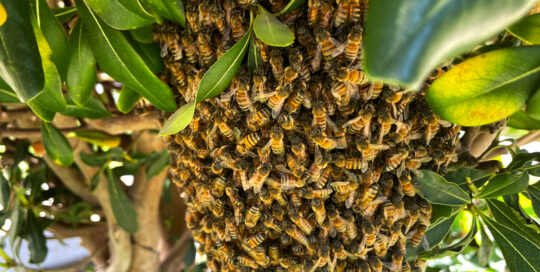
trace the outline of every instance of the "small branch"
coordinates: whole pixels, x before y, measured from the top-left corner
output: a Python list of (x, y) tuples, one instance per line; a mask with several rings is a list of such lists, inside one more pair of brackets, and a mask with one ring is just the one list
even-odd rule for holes
[(101, 222), (96, 222), (95, 224), (89, 225), (80, 225), (75, 228), (69, 227), (58, 223), (54, 223), (46, 229), (50, 231), (59, 239), (63, 239), (75, 237), (91, 236), (96, 235), (100, 235), (107, 231), (107, 227), (105, 223)]
[[(37, 128), (0, 128), (0, 138), (3, 137), (8, 137), (10, 136), (16, 138), (40, 138), (41, 136), (41, 130)], [(79, 130), (84, 129), (84, 127), (78, 127), (74, 128), (65, 128), (59, 129), (63, 134)]]
[(154, 129), (159, 129), (160, 125), (159, 121), (160, 111), (155, 111), (146, 115), (121, 115), (113, 117), (95, 120), (85, 119), (87, 124), (91, 128), (98, 129), (114, 135), (126, 133), (124, 132), (128, 131), (136, 131)]
[[(508, 147), (513, 148), (529, 144), (529, 143), (540, 140), (540, 131), (532, 131), (528, 133), (529, 134), (523, 136), (516, 140), (516, 144), (512, 144)], [(500, 147), (493, 150), (486, 154), (482, 157), (482, 160), (489, 160), (491, 159), (508, 153), (508, 150), (504, 147)]]
[(192, 234), (190, 230), (186, 229), (186, 230), (177, 242), (171, 249), (168, 256), (162, 263), (160, 267), (160, 271), (171, 272), (178, 271), (181, 264), (182, 264), (184, 256), (186, 253), (189, 246), (188, 239), (192, 238)]

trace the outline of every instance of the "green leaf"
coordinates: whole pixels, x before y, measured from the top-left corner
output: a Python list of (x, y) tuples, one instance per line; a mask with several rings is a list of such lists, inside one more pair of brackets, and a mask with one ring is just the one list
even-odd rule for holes
[(455, 206), (440, 205), (436, 204), (432, 204), (432, 213), (430, 221), (431, 221), (432, 225), (440, 220), (450, 217), (458, 211), (459, 211), (459, 209), (455, 209)]
[(263, 42), (271, 46), (284, 47), (291, 45), (294, 41), (295, 37), (293, 32), (288, 28), (288, 26), (279, 21), (277, 18), (265, 9), (262, 6), (258, 5), (258, 14), (255, 19), (253, 23), (253, 30), (259, 39)]
[(540, 120), (540, 89), (537, 89), (531, 96), (528, 100), (527, 103), (526, 111), (529, 116), (537, 120)]
[(152, 43), (154, 42), (153, 37), (153, 32), (152, 34), (153, 28), (151, 24), (147, 26), (142, 27), (132, 30), (129, 31), (134, 40), (141, 43), (146, 44)]
[(481, 229), (480, 227), (481, 239), (481, 244), (477, 254), (478, 256), (478, 261), (480, 266), (485, 267), (488, 263), (491, 256), (492, 250), (493, 252), (494, 245), (493, 243), (487, 234), (483, 227)]
[(527, 190), (530, 196), (532, 207), (538, 218), (539, 216), (540, 218), (540, 190), (534, 187), (530, 186), (529, 186)]
[(47, 41), (37, 24), (36, 19), (32, 16), (31, 20), (33, 29), (35, 34), (41, 57), (45, 80), (45, 83), (43, 89), (38, 96), (32, 99), (43, 107), (51, 111), (58, 112), (65, 110), (66, 106), (66, 102), (64, 99), (62, 92), (62, 84), (61, 79), (55, 64), (51, 61), (52, 51)]
[(178, 132), (182, 130), (189, 125), (194, 114), (195, 108), (195, 100), (184, 105), (169, 117), (164, 123), (159, 133), (161, 136), (173, 134)]
[(143, 44), (136, 41), (131, 37), (126, 35), (127, 40), (139, 55), (148, 67), (154, 74), (158, 74), (162, 72), (165, 67), (160, 54), (160, 48), (157, 43)]
[(3, 104), (14, 103), (18, 104), (22, 103), (17, 96), (10, 86), (2, 79), (0, 77), (0, 103)]
[(448, 233), (454, 221), (458, 214), (454, 214), (453, 216), (440, 220), (434, 224), (430, 225), (423, 238), (422, 245), (425, 249), (430, 250), (440, 243)]
[(66, 22), (75, 15), (77, 14), (77, 10), (75, 6), (71, 6), (73, 7), (56, 8), (52, 9), (52, 11), (60, 23), (64, 23)]
[(488, 207), (492, 214), (492, 217), (499, 223), (519, 231), (522, 235), (526, 236), (529, 240), (533, 241), (540, 246), (540, 236), (537, 229), (528, 225), (526, 225), (525, 220), (517, 211), (511, 208), (504, 203), (500, 201), (496, 200), (487, 200)]
[(478, 230), (477, 222), (475, 217), (473, 217), (471, 230), (469, 232), (464, 238), (455, 244), (445, 248), (436, 249), (436, 248), (431, 251), (422, 253), (419, 254), (419, 258), (424, 259), (435, 259), (458, 254), (464, 251), (474, 238)]
[(69, 57), (68, 54), (68, 41), (63, 27), (57, 19), (45, 0), (32, 0), (30, 1), (34, 16), (36, 16), (38, 25), (42, 32), (47, 42), (52, 50), (51, 60), (55, 63), (59, 73), (62, 79), (65, 81)]
[(517, 154), (513, 156), (512, 160), (508, 166), (506, 167), (506, 171), (525, 170), (529, 169), (529, 168), (534, 161), (540, 162), (540, 152), (536, 152), (530, 153), (526, 150), (521, 149)]
[(181, 0), (141, 0), (142, 4), (150, 11), (155, 13), (158, 15), (180, 24), (181, 27), (186, 28), (186, 23), (185, 12), (183, 4)]
[(185, 267), (189, 268), (195, 261), (197, 251), (193, 239), (188, 240), (189, 246), (186, 252), (183, 260), (185, 265)]
[(255, 44), (255, 39), (251, 39), (248, 54), (248, 60), (247, 64), (248, 68), (248, 71), (252, 74), (255, 69), (259, 67), (262, 63), (262, 59), (259, 51)]
[(247, 50), (251, 36), (251, 28), (241, 39), (210, 67), (201, 80), (195, 101), (190, 102), (184, 105), (173, 114), (169, 118), (163, 125), (159, 133), (161, 135), (169, 135), (177, 132), (185, 128), (190, 122), (194, 114), (196, 103), (208, 98), (214, 97), (218, 95), (229, 86), (240, 66)]
[(518, 193), (526, 189), (528, 185), (529, 177), (526, 173), (522, 173), (522, 174), (518, 176), (511, 174), (500, 174), (491, 179), (487, 184), (480, 192), (476, 197), (486, 199), (496, 198), (505, 195)]
[(289, 12), (290, 11), (298, 7), (304, 3), (306, 1), (304, 0), (290, 0), (288, 3), (282, 10), (275, 14), (275, 16), (279, 16)]
[(43, 144), (48, 156), (56, 163), (63, 166), (68, 166), (72, 164), (74, 160), (73, 150), (70, 144), (63, 134), (51, 124), (46, 122), (41, 122), (41, 133)]
[(536, 272), (539, 271), (540, 263), (540, 255), (537, 253), (540, 251), (540, 247), (536, 242), (532, 241), (519, 230), (507, 225), (499, 223), (486, 216), (481, 216), (493, 236), (503, 254), (507, 265), (510, 271), (523, 272), (532, 271)]
[(90, 183), (90, 190), (93, 191), (96, 189), (99, 184), (100, 180), (101, 180), (101, 176), (103, 175), (104, 170), (106, 166), (105, 164), (104, 166), (100, 167), (100, 168), (92, 177)]
[(540, 46), (522, 46), (491, 51), (466, 60), (455, 66), (432, 84), (428, 90), (426, 98), (433, 111), (443, 119), (460, 125), (475, 126), (491, 123), (504, 118), (521, 109), (531, 94), (537, 87), (540, 80)]
[(6, 22), (0, 28), (0, 37), (3, 41), (0, 47), (0, 74), (3, 78), (15, 92), (21, 101), (25, 102), (36, 96), (43, 88), (45, 81), (42, 63), (36, 39), (33, 32), (30, 19), (31, 15), (30, 9), (27, 1), (1, 1), (8, 15)]
[(428, 170), (421, 170), (423, 176), (415, 179), (413, 183), (421, 196), (431, 203), (438, 204), (456, 206), (462, 205), (470, 203), (471, 200), (469, 195), (455, 184), (447, 181), (442, 177), (436, 173)]
[(51, 111), (44, 107), (34, 99), (29, 101), (28, 100), (27, 104), (31, 109), (38, 117), (44, 121), (48, 122), (52, 122), (54, 118), (56, 113), (53, 111)]
[(106, 172), (108, 183), (109, 195), (112, 209), (119, 226), (126, 231), (131, 234), (135, 233), (138, 229), (138, 219), (137, 214), (130, 200), (125, 193), (119, 184), (110, 167)]
[(40, 263), (44, 261), (48, 251), (46, 244), (46, 240), (42, 229), (33, 212), (34, 211), (29, 210), (27, 214), (26, 224), (25, 229), (25, 238), (28, 242), (28, 248), (30, 252), (30, 263)]
[(9, 201), (10, 199), (10, 185), (8, 180), (4, 177), (3, 173), (0, 172), (0, 203), (2, 206), (4, 211), (7, 210)]
[(111, 135), (100, 130), (94, 130), (91, 129), (87, 130), (80, 130), (70, 133), (70, 137), (74, 137), (82, 140), (89, 143), (104, 147), (113, 148), (118, 147), (121, 142), (121, 137), (115, 135)]
[(121, 90), (120, 93), (117, 104), (118, 109), (123, 113), (127, 113), (131, 111), (141, 97), (139, 94), (128, 86), (124, 85)]
[(164, 150), (162, 151), (154, 154), (150, 156), (149, 157), (149, 162), (146, 167), (146, 178), (147, 180), (157, 175), (169, 166), (169, 164), (170, 156), (168, 150)]
[(476, 169), (467, 167), (462, 167), (457, 170), (448, 172), (444, 177), (447, 181), (452, 182), (458, 185), (462, 190), (467, 191), (469, 190), (466, 182), (466, 178), (470, 178), (474, 185), (478, 187), (482, 186), (486, 179), (485, 178), (490, 176), (492, 173), (491, 171), (483, 170)]
[(172, 111), (176, 109), (176, 104), (172, 92), (168, 86), (156, 77), (133, 48), (130, 45), (122, 33), (106, 25), (89, 10), (87, 5), (81, 0), (76, 0), (78, 10), (81, 17), (84, 21), (86, 29), (91, 40), (94, 54), (98, 64), (102, 70), (117, 80), (123, 83), (131, 86), (140, 94), (146, 98), (156, 107), (165, 111)]
[(535, 130), (540, 129), (540, 120), (535, 119), (528, 115), (525, 111), (521, 110), (520, 110), (511, 115), (507, 121), (507, 126), (518, 129), (533, 130)]
[(80, 159), (86, 164), (90, 166), (96, 167), (100, 167), (110, 160), (115, 161), (123, 161), (124, 159), (124, 153), (122, 149), (120, 148), (112, 148), (114, 149), (110, 149), (108, 152), (101, 154), (89, 154), (84, 152), (80, 152), (79, 155)]
[(111, 112), (108, 112), (101, 101), (95, 97), (91, 96), (86, 105), (82, 106), (76, 105), (69, 96), (67, 99), (68, 103), (65, 111), (60, 112), (64, 115), (75, 117), (79, 117), (91, 119), (100, 119), (112, 116)]
[(67, 75), (66, 83), (68, 88), (68, 93), (75, 103), (79, 105), (84, 105), (88, 102), (97, 79), (96, 63), (90, 42), (85, 34), (82, 20), (78, 20), (71, 33), (69, 40), (70, 49), (69, 56), (69, 68)]
[(534, 15), (527, 16), (523, 18), (506, 29), (513, 35), (526, 42), (530, 44), (540, 44), (540, 14), (532, 14)]
[(10, 247), (11, 251), (16, 259), (19, 259), (18, 255), (20, 244), (21, 238), (20, 236), (24, 221), (24, 215), (19, 207), (18, 201), (11, 213), (10, 219), (11, 223), (11, 227), (8, 231), (8, 235)]
[[(151, 24), (155, 22), (155, 18), (144, 9), (138, 0), (84, 0), (92, 9), (105, 23), (114, 28), (121, 30), (125, 30), (134, 29)], [(79, 7), (78, 3), (76, 7)]]
[(424, 80), (432, 71), (438, 65), (452, 57), (458, 56), (501, 31), (508, 25), (516, 21), (529, 11), (536, 0), (478, 0), (474, 1), (464, 0), (430, 1), (404, 0), (381, 0), (370, 2), (364, 36), (364, 69), (372, 80), (379, 80), (389, 83), (397, 84), (414, 89), (418, 89)]

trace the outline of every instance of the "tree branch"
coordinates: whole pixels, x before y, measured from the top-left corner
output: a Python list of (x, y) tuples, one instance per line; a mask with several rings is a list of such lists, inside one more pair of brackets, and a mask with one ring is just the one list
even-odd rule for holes
[(146, 115), (121, 115), (113, 117), (95, 120), (85, 119), (88, 127), (101, 130), (113, 135), (125, 133), (127, 131), (136, 131), (154, 129), (159, 129), (160, 125), (159, 121), (160, 111), (155, 111)]
[[(540, 140), (540, 130), (538, 131), (532, 131), (516, 140), (516, 144), (512, 144), (508, 147), (513, 148), (529, 144), (529, 143)], [(503, 147), (499, 147), (497, 148), (492, 150), (486, 154), (482, 157), (482, 160), (489, 160), (493, 158), (497, 157), (501, 155), (507, 154), (508, 152), (507, 148)]]
[(192, 234), (190, 230), (187, 229), (176, 243), (171, 249), (168, 255), (161, 265), (160, 270), (164, 272), (174, 272), (179, 270), (179, 268), (183, 261), (184, 256), (189, 246), (188, 240), (192, 238)]

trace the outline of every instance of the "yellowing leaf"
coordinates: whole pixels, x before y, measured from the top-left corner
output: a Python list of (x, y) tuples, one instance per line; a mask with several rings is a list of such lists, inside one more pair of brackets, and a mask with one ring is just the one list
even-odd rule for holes
[(288, 27), (288, 26), (279, 21), (277, 18), (265, 9), (262, 6), (258, 5), (258, 11), (259, 13), (256, 17), (253, 23), (253, 30), (259, 39), (265, 43), (272, 46), (285, 47), (291, 45), (294, 41), (294, 34)]
[(70, 137), (74, 137), (95, 145), (102, 146), (110, 148), (114, 148), (118, 146), (121, 142), (121, 138), (118, 136), (109, 134), (99, 130), (79, 130), (81, 131), (76, 131), (71, 134)]
[(464, 126), (476, 126), (491, 123), (504, 118), (519, 110), (524, 105), (532, 91), (536, 89), (540, 80), (540, 46), (521, 47), (507, 48), (488, 52), (469, 59), (455, 66), (432, 84), (426, 95), (426, 99), (434, 112), (445, 120)]
[(5, 9), (1, 3), (0, 4), (0, 26), (4, 24), (7, 18), (7, 14)]
[(509, 27), (508, 26), (508, 31), (520, 39), (528, 43), (533, 44), (540, 44), (540, 14), (535, 14), (526, 17), (517, 22)]

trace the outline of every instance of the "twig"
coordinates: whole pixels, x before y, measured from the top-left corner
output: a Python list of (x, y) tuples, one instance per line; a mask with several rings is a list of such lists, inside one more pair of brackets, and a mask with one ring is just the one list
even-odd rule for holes
[(160, 270), (166, 272), (177, 271), (189, 247), (188, 240), (192, 238), (192, 234), (190, 230), (187, 229), (176, 243), (170, 250), (168, 255), (161, 265)]
[[(40, 129), (36, 128), (0, 128), (0, 137), (6, 137), (10, 136), (16, 138), (37, 138), (41, 137), (41, 133)], [(66, 128), (58, 129), (63, 133), (67, 133), (79, 130), (84, 129), (84, 127), (77, 127), (73, 128)]]
[[(513, 144), (508, 147), (513, 148), (525, 145), (535, 141), (540, 140), (540, 131), (532, 131), (527, 134), (523, 136), (516, 140), (516, 144)], [(508, 149), (504, 147), (500, 147), (495, 149), (484, 155), (481, 159), (482, 161), (491, 159), (508, 153)]]

